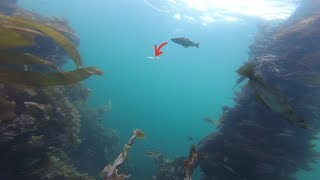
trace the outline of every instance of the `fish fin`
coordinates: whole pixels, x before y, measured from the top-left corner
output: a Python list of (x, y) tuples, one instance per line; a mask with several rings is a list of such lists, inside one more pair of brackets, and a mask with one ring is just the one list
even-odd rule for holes
[(255, 97), (256, 101), (268, 109), (271, 110), (271, 109), (268, 105), (258, 93), (255, 93)]
[(195, 45), (198, 49), (199, 47), (200, 42), (196, 43), (195, 44)]
[(248, 62), (246, 63), (239, 68), (236, 72), (240, 75), (247, 77), (252, 77), (254, 72), (254, 68), (255, 66), (253, 62)]
[(181, 45), (185, 48), (188, 48), (190, 46), (185, 45)]

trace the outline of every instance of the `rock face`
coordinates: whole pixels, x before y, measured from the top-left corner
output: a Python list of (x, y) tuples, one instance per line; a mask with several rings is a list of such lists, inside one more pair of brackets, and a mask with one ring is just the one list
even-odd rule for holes
[(320, 75), (320, 55), (319, 51), (320, 45), (320, 17), (318, 13), (310, 13), (320, 9), (320, 2), (316, 0), (308, 0), (303, 2), (293, 15), (283, 24), (275, 26), (264, 26), (257, 35), (255, 43), (251, 47), (250, 57), (248, 61), (254, 63), (253, 74), (267, 86), (273, 89), (275, 93), (286, 99), (292, 108), (291, 112), (299, 113), (310, 128), (304, 129), (289, 123), (286, 118), (269, 107), (258, 98), (256, 90), (250, 84), (244, 86), (234, 99), (236, 105), (225, 112), (221, 118), (222, 123), (218, 131), (209, 135), (200, 142), (198, 148), (199, 164), (204, 174), (204, 179), (233, 180), (245, 179), (250, 180), (292, 180), (295, 172), (299, 170), (311, 170), (309, 164), (317, 160), (318, 154), (314, 149), (312, 141), (316, 139), (315, 135), (319, 132), (319, 123)]

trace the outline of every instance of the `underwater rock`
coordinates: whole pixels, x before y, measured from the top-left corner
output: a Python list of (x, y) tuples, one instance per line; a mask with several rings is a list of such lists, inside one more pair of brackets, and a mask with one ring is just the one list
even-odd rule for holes
[(182, 156), (176, 157), (172, 160), (166, 159), (162, 153), (155, 151), (150, 151), (146, 152), (146, 156), (152, 159), (153, 161), (157, 167), (156, 173), (152, 178), (152, 179), (157, 180), (191, 180), (192, 175), (194, 168), (196, 168), (197, 164), (196, 163), (198, 156), (195, 146), (196, 145), (191, 145), (189, 153), (189, 157), (186, 157)]
[(185, 176), (185, 173), (183, 165), (186, 159), (186, 157), (180, 156), (182, 157), (177, 157), (172, 160), (166, 160), (165, 163), (161, 164), (160, 163), (158, 169), (153, 179), (156, 180), (184, 180)]
[(98, 176), (101, 171), (101, 167), (105, 166), (106, 162), (111, 162), (117, 157), (119, 150), (118, 146), (120, 137), (116, 131), (111, 129), (106, 128), (98, 120), (102, 118), (103, 114), (98, 113), (96, 109), (82, 108), (81, 113), (81, 127), (79, 135), (81, 139), (81, 144), (78, 145), (76, 149), (68, 150), (68, 154), (74, 164), (76, 164), (77, 169), (83, 172), (87, 173), (91, 176)]

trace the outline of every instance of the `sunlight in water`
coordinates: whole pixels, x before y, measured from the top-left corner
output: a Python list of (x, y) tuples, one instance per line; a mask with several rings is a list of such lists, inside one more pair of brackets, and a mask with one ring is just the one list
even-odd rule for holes
[(238, 21), (245, 17), (256, 17), (267, 20), (280, 19), (286, 19), (295, 9), (297, 5), (297, 0), (165, 0), (161, 1), (157, 0), (143, 0), (147, 5), (153, 9), (159, 12), (166, 13), (170, 15), (175, 19), (180, 21), (183, 20), (187, 21), (200, 22), (204, 25), (207, 25), (213, 22), (218, 21)]

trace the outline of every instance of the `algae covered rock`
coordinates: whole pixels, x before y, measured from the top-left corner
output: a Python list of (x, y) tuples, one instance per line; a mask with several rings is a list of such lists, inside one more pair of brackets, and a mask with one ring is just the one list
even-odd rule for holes
[[(266, 89), (260, 92), (252, 81), (249, 77), (249, 83), (245, 83), (235, 98), (235, 105), (223, 114), (223, 121), (218, 131), (209, 135), (200, 142), (198, 148), (199, 164), (204, 174), (204, 179), (234, 180), (239, 179), (258, 180), (267, 180), (272, 179), (276, 180), (295, 179), (295, 173), (300, 170), (310, 171), (312, 163), (318, 160), (319, 154), (315, 149), (314, 141), (319, 130), (319, 93), (320, 87), (318, 82), (319, 66), (319, 55), (318, 50), (320, 45), (319, 36), (320, 29), (319, 16), (314, 13), (310, 13), (311, 9), (303, 7), (310, 7), (310, 3), (317, 7), (312, 9), (319, 9), (319, 1), (302, 1), (301, 7), (285, 22), (273, 24), (269, 28), (263, 27), (256, 38), (255, 42), (251, 47), (249, 62), (254, 64), (254, 70), (251, 76), (272, 89), (266, 97)], [(305, 129), (290, 122), (290, 117), (290, 116), (297, 113), (308, 127)], [(271, 101), (265, 97), (270, 98), (277, 92), (279, 99), (286, 99), (286, 106), (278, 101)], [(278, 112), (285, 107), (288, 108), (285, 115)], [(260, 93), (264, 93), (262, 99)]]
[[(0, 4), (0, 56), (1, 60), (0, 67), (0, 148), (0, 179), (92, 179), (102, 167), (93, 166), (89, 169), (84, 168), (88, 156), (72, 156), (72, 151), (79, 155), (90, 154), (92, 150), (90, 142), (94, 142), (97, 148), (101, 148), (101, 151), (97, 151), (91, 161), (100, 158), (103, 162), (114, 156), (118, 140), (117, 133), (109, 129), (100, 128), (99, 119), (103, 113), (98, 116), (94, 113), (87, 113), (86, 101), (90, 91), (82, 85), (81, 81), (93, 75), (102, 75), (102, 71), (95, 67), (81, 67), (82, 60), (76, 47), (79, 43), (79, 39), (65, 20), (53, 17), (45, 17), (23, 9), (16, 5), (16, 1), (2, 0)], [(64, 71), (62, 67), (70, 57), (74, 61), (75, 69), (71, 71)]]

